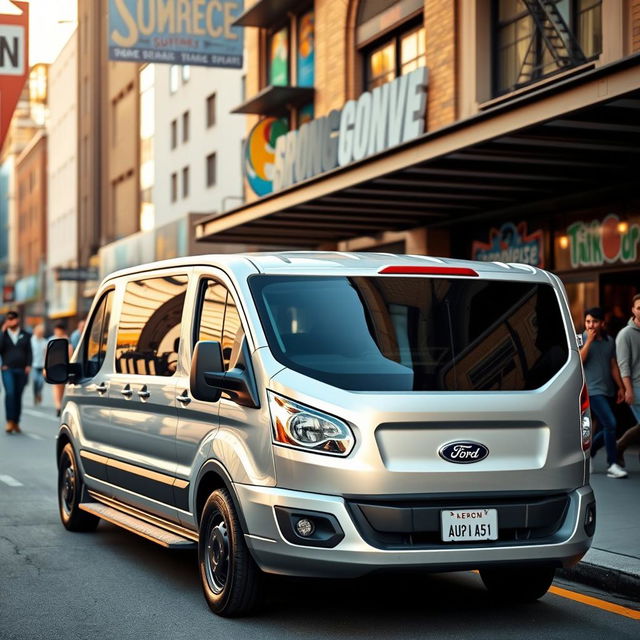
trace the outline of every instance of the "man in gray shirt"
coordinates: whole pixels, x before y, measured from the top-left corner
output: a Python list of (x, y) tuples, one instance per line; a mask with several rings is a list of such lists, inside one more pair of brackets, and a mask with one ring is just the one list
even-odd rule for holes
[[(629, 406), (637, 422), (640, 423), (640, 293), (632, 298), (632, 316), (625, 327), (619, 332), (616, 341), (617, 359), (625, 391), (625, 401)], [(636, 424), (623, 435), (618, 442), (618, 449), (619, 459), (623, 460), (624, 451), (632, 443), (640, 440), (640, 424)]]
[(585, 311), (585, 329), (581, 354), (592, 413), (597, 418), (600, 428), (593, 438), (591, 453), (592, 458), (604, 444), (607, 455), (607, 476), (611, 478), (625, 478), (629, 474), (617, 463), (616, 432), (617, 423), (612, 408), (612, 404), (614, 397), (619, 404), (624, 400), (624, 390), (616, 359), (615, 342), (604, 332), (604, 314), (600, 308), (595, 307)]

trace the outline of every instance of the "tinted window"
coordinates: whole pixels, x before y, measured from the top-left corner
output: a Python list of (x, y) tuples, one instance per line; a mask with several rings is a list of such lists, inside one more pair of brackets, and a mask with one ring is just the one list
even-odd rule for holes
[(134, 281), (127, 284), (118, 330), (116, 353), (116, 371), (122, 373), (145, 375), (171, 376), (175, 373), (178, 355), (182, 315), (187, 285), (187, 276), (180, 275)]
[(87, 335), (88, 336), (86, 344), (83, 367), (84, 375), (88, 377), (94, 377), (100, 369), (105, 358), (107, 347), (109, 326), (111, 311), (111, 307), (113, 296), (113, 291), (109, 291), (101, 300), (92, 318)]
[(227, 289), (217, 281), (208, 280), (203, 283), (201, 291), (200, 317), (196, 339), (222, 342), (222, 330), (227, 293)]
[(232, 294), (228, 294), (225, 314), (222, 346), (225, 371), (235, 367), (239, 356), (242, 342), (244, 335), (237, 307), (231, 295)]
[(224, 285), (214, 280), (206, 280), (203, 285), (201, 292), (200, 318), (196, 334), (197, 340), (212, 340), (220, 342), (222, 348), (225, 370), (234, 367), (237, 361), (244, 332), (242, 328), (238, 311), (235, 302)]
[(250, 284), (272, 352), (281, 363), (297, 371), (341, 388), (357, 390), (449, 390), (520, 390), (537, 388), (551, 378), (567, 360), (568, 352), (566, 332), (554, 290), (550, 285), (499, 281), (402, 277), (359, 277), (253, 276)]

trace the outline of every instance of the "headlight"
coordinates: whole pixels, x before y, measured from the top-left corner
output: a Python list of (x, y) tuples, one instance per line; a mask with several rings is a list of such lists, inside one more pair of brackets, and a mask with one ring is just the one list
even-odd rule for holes
[(275, 443), (320, 453), (339, 455), (347, 455), (353, 447), (355, 440), (352, 432), (346, 423), (334, 417), (292, 401), (269, 391), (268, 395)]

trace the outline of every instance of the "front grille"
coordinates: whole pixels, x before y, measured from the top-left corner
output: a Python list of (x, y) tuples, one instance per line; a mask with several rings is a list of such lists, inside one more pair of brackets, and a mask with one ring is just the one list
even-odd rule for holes
[[(565, 494), (506, 496), (485, 496), (471, 499), (434, 497), (417, 500), (384, 501), (378, 500), (348, 500), (347, 504), (357, 528), (364, 539), (373, 546), (384, 549), (475, 547), (536, 544), (551, 541), (564, 522), (569, 504), (569, 497)], [(447, 509), (477, 509), (482, 508), (498, 509), (498, 539), (494, 541), (468, 542), (443, 542), (441, 535), (441, 511)]]

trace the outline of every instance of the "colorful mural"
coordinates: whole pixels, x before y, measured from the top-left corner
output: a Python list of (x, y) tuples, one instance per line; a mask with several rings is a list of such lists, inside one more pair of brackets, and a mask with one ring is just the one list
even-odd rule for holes
[(273, 187), (272, 182), (273, 178), (275, 154), (275, 144), (278, 137), (288, 132), (288, 125), (286, 119), (266, 118), (257, 123), (250, 132), (245, 143), (244, 162), (246, 179), (250, 187), (256, 195), (261, 196), (271, 193)]

